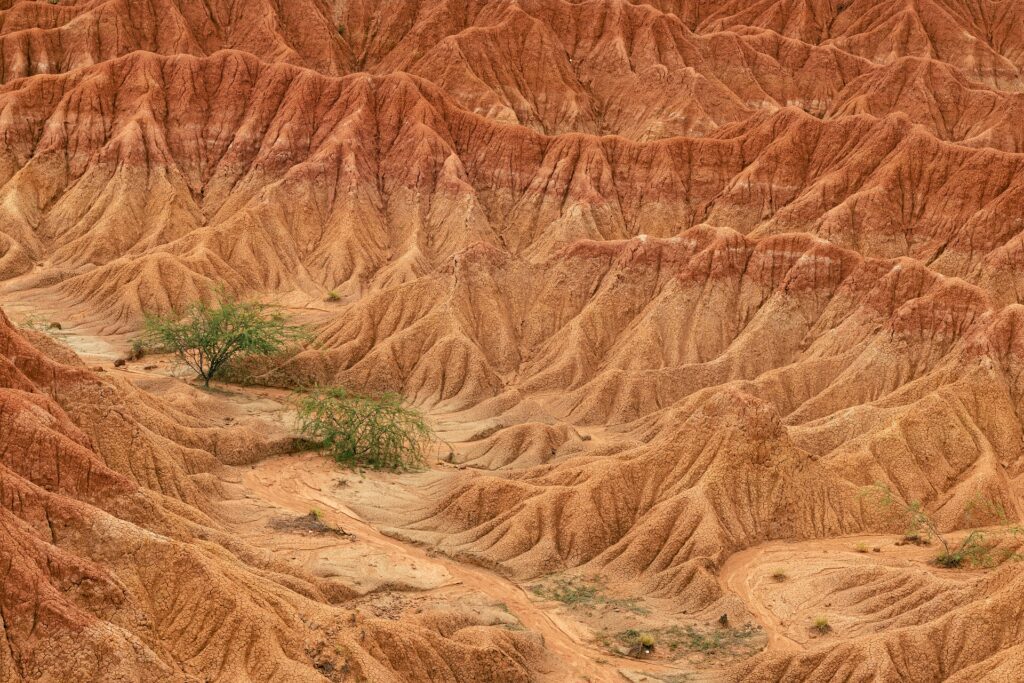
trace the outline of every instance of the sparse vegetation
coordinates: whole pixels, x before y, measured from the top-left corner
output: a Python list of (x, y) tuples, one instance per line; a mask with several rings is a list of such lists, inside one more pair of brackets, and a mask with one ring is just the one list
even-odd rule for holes
[(722, 649), (725, 639), (730, 633), (724, 630), (713, 631), (702, 633), (691, 627), (685, 628), (686, 648), (706, 654), (712, 654)]
[[(874, 496), (882, 506), (896, 509), (906, 516), (907, 527), (902, 542), (928, 546), (933, 538), (941, 545), (941, 549), (933, 561), (938, 566), (945, 568), (959, 568), (964, 566), (987, 567), (998, 563), (992, 552), (997, 542), (990, 541), (983, 532), (975, 530), (969, 532), (958, 542), (953, 542), (944, 534), (940, 532), (919, 501), (902, 502), (883, 484), (878, 483), (866, 489), (865, 493)], [(1021, 537), (1024, 533), (1020, 526), (1010, 523), (1000, 504), (978, 495), (965, 506), (964, 517), (969, 522), (976, 511), (980, 509), (999, 519), (1001, 528), (996, 534)], [(1012, 559), (1017, 556), (1009, 551), (1004, 559)]]
[(974, 566), (987, 566), (993, 563), (990, 554), (991, 548), (984, 543), (984, 535), (977, 531), (971, 531), (957, 544), (952, 546), (943, 542), (943, 548), (934, 560), (935, 565), (945, 568), (959, 568), (967, 564)]
[(624, 642), (628, 646), (627, 654), (632, 657), (639, 658), (652, 654), (655, 647), (656, 640), (653, 634), (639, 631), (632, 628), (621, 633), (619, 637), (620, 641)]
[(811, 628), (820, 635), (825, 635), (829, 633), (833, 630), (827, 618), (823, 616), (819, 616), (814, 618)]
[(145, 323), (146, 329), (143, 341), (146, 346), (166, 349), (174, 353), (182, 362), (199, 375), (206, 386), (231, 359), (242, 356), (266, 356), (280, 353), (291, 343), (303, 339), (305, 334), (301, 327), (289, 325), (283, 315), (260, 303), (236, 301), (221, 291), (213, 305), (201, 301), (193, 304), (180, 316), (147, 315)]
[(341, 537), (352, 538), (351, 534), (340, 528), (327, 523), (319, 510), (313, 509), (307, 515), (292, 517), (278, 517), (270, 520), (270, 526), (276, 530), (294, 533), (313, 534), (324, 535), (328, 534)]
[(569, 605), (590, 604), (596, 602), (599, 593), (595, 587), (570, 579), (559, 578), (547, 586), (538, 584), (531, 587), (532, 592), (542, 598), (553, 600)]
[(854, 547), (855, 552), (860, 553), (868, 553), (869, 551), (868, 546), (863, 542), (858, 542)]
[(301, 433), (321, 449), (341, 464), (377, 469), (406, 470), (420, 466), (425, 460), (427, 448), (436, 438), (421, 413), (405, 405), (401, 397), (391, 393), (374, 396), (361, 395), (337, 387), (314, 389), (299, 400), (298, 409)]
[(137, 338), (132, 341), (130, 348), (125, 360), (134, 361), (138, 360), (144, 357), (146, 352), (146, 348), (145, 339)]
[(35, 314), (30, 314), (23, 319), (19, 326), (20, 328), (50, 334), (52, 330), (60, 329), (59, 325), (55, 328), (53, 327), (53, 323), (49, 323), (39, 316)]
[(930, 541), (928, 539), (917, 533), (906, 533), (898, 544), (910, 544), (922, 546), (930, 545)]
[(291, 345), (279, 353), (268, 355), (249, 355), (233, 358), (221, 368), (218, 374), (219, 381), (247, 386), (272, 385), (280, 385), (285, 383), (277, 371), (303, 349), (297, 345)]
[(336, 291), (332, 290), (327, 293), (325, 300), (328, 302), (337, 302), (341, 300), (341, 297)]
[(918, 540), (936, 538), (946, 546), (946, 541), (935, 526), (932, 520), (923, 509), (922, 503), (918, 501), (903, 502), (894, 495), (889, 487), (881, 483), (877, 483), (872, 486), (865, 488), (862, 495), (871, 496), (883, 507), (896, 509), (905, 516), (905, 522), (906, 526), (904, 538)]
[[(636, 628), (627, 629), (613, 635), (606, 632), (598, 633), (598, 642), (605, 648), (634, 657), (651, 654), (655, 649), (655, 645), (671, 654), (676, 654), (682, 651), (698, 653), (706, 656), (723, 655), (748, 654), (760, 648), (761, 644), (751, 638), (758, 632), (755, 626), (749, 624), (739, 629), (721, 627), (705, 631), (698, 630), (694, 625), (647, 629), (642, 631)], [(646, 652), (642, 649), (646, 643), (649, 648)]]
[(598, 587), (586, 583), (579, 579), (559, 577), (548, 583), (536, 584), (530, 587), (531, 592), (544, 599), (557, 601), (570, 606), (581, 607), (590, 607), (605, 606), (630, 612), (644, 616), (650, 612), (634, 598), (628, 599), (611, 598), (601, 593)]
[(781, 568), (776, 568), (771, 575), (771, 578), (777, 582), (784, 582), (788, 580), (788, 576), (785, 570)]

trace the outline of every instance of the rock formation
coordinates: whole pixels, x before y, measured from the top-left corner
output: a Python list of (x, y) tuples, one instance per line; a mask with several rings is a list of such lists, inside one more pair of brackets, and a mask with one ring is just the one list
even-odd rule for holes
[[(262, 382), (288, 387), (322, 383), (401, 392), (443, 423), (465, 426), (456, 469), (418, 508), (405, 510), (399, 534), (522, 580), (557, 572), (601, 573), (623, 590), (671, 599), (684, 610), (704, 610), (725, 596), (719, 575), (729, 556), (760, 544), (899, 530), (897, 520), (863, 501), (862, 487), (882, 481), (902, 500), (919, 500), (943, 531), (961, 530), (968, 501), (982, 495), (1019, 521), (1024, 467), (1024, 125), (1024, 4), (1010, 0), (369, 0), (230, 3), (223, 0), (1, 0), (0, 16), (0, 275), (6, 296), (27, 295), (65, 308), (74, 321), (108, 335), (136, 331), (144, 313), (179, 309), (217, 286), (315, 313), (315, 339), (302, 353), (260, 371)], [(415, 679), (434, 662), (448, 662), (435, 680), (525, 680), (538, 675), (541, 647), (527, 635), (479, 624), (375, 621), (353, 627), (346, 605), (353, 588), (296, 573), (232, 539), (217, 514), (216, 466), (287, 448), (277, 436), (216, 427), (113, 376), (98, 375), (40, 335), (26, 337), (0, 320), (2, 418), (0, 469), (0, 679), (134, 679), (142, 669), (173, 680), (323, 680), (314, 660), (377, 680)], [(901, 618), (860, 612), (873, 625), (833, 648), (796, 652), (771, 648), (727, 672), (736, 680), (1016, 680), (1024, 667), (1024, 620), (1017, 605), (1024, 574), (1010, 561), (942, 599), (934, 576), (888, 582), (916, 586)], [(345, 652), (318, 660), (327, 633)]]

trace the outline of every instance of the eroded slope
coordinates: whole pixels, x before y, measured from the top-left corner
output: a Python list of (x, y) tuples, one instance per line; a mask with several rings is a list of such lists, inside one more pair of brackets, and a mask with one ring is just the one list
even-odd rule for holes
[[(717, 577), (732, 554), (763, 543), (898, 530), (898, 521), (867, 505), (857, 490), (879, 480), (907, 499), (921, 499), (943, 530), (963, 527), (967, 502), (984, 495), (1019, 520), (1022, 464), (1020, 402), (1024, 172), (1021, 125), (1024, 9), (1006, 0), (684, 1), (440, 0), (341, 3), (21, 2), (0, 4), (0, 268), (8, 294), (52, 303), (104, 333), (136, 330), (143, 311), (175, 309), (224, 282), (233, 291), (318, 310), (317, 338), (310, 348), (277, 367), (260, 369), (264, 381), (287, 385), (327, 382), (401, 391), (435, 415), (458, 444), (449, 458), (465, 466), (401, 516), (402, 533), (525, 579), (562, 571), (604, 574), (622, 591), (669, 596), (687, 609), (708, 609), (729, 597)], [(794, 655), (772, 649), (735, 672), (750, 679), (1004, 677), (1019, 669), (1018, 614), (1005, 604), (1020, 580), (1012, 563), (951, 598), (948, 617), (912, 604), (889, 632), (852, 629), (842, 646)], [(173, 457), (153, 445), (110, 454), (77, 432), (54, 430), (126, 477), (126, 482), (202, 510), (208, 493), (195, 479), (222, 438), (133, 413), (124, 420), (160, 424)], [(932, 595), (938, 584), (909, 571), (885, 585), (916, 582), (912, 596)], [(956, 635), (990, 603), (1001, 609), (967, 640)], [(275, 647), (299, 663), (292, 621)], [(840, 581), (861, 585), (879, 579), (844, 563)], [(106, 421), (62, 407), (80, 430)], [(935, 667), (912, 666), (924, 647)], [(181, 655), (152, 650), (167, 667)]]

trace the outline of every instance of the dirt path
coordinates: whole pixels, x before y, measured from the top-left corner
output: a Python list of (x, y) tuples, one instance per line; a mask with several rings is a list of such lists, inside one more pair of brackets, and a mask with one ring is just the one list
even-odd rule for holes
[(801, 651), (804, 647), (786, 635), (780, 620), (774, 612), (763, 604), (755, 595), (755, 582), (761, 580), (753, 575), (752, 569), (764, 563), (766, 550), (764, 546), (758, 546), (734, 554), (727, 559), (719, 574), (719, 581), (724, 591), (738, 596), (764, 629), (768, 639), (768, 648), (783, 651)]
[(88, 330), (71, 322), (57, 309), (48, 307), (42, 308), (37, 303), (8, 298), (9, 294), (0, 293), (0, 306), (8, 317), (18, 326), (41, 331), (63, 342), (73, 350), (87, 363), (112, 361), (123, 353), (122, 347), (127, 348), (131, 343), (127, 338), (111, 338), (93, 334)]
[(535, 601), (523, 587), (486, 569), (430, 553), (426, 549), (386, 535), (351, 509), (331, 490), (341, 471), (332, 463), (317, 455), (279, 457), (264, 461), (250, 469), (241, 469), (241, 476), (246, 490), (296, 515), (306, 514), (313, 508), (321, 511), (326, 521), (352, 533), (391, 561), (410, 561), (419, 566), (440, 566), (451, 580), (436, 589), (452, 593), (454, 589), (474, 591), (507, 608), (525, 628), (543, 637), (546, 648), (564, 664), (563, 668), (552, 674), (551, 680), (623, 682), (622, 670), (636, 673), (647, 672), (658, 677), (647, 680), (660, 680), (663, 676), (684, 674), (686, 670), (678, 667), (617, 657), (588, 644), (561, 623), (563, 617), (550, 614), (542, 603)]

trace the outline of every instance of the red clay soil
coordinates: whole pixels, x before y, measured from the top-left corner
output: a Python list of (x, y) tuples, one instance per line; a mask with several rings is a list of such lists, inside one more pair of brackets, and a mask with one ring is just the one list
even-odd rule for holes
[[(321, 681), (337, 671), (336, 680), (418, 680), (424, 674), (445, 681), (528, 680), (542, 657), (540, 644), (528, 634), (476, 623), (456, 608), (404, 616), (401, 620), (364, 617), (347, 605), (358, 591), (340, 581), (320, 578), (280, 561), (241, 540), (221, 521), (214, 502), (225, 495), (212, 472), (226, 463), (287, 451), (291, 439), (259, 434), (258, 424), (226, 429), (210, 419), (195, 418), (141, 392), (123, 378), (50, 358), (0, 317), (0, 423), (4, 447), (0, 462), (0, 562), (4, 577), (0, 599), (0, 681), (55, 679), (102, 681), (179, 680)], [(52, 345), (41, 334), (38, 343)]]
[[(714, 668), (726, 680), (1018, 680), (1024, 677), (1024, 573), (1009, 550), (982, 568), (939, 571), (905, 546), (847, 558), (845, 536), (896, 539), (904, 530), (900, 516), (863, 496), (864, 487), (881, 481), (902, 501), (917, 500), (943, 533), (996, 524), (1011, 538), (1024, 511), (1024, 3), (1011, 0), (400, 0), (388, 1), (0, 0), (0, 276), (3, 300), (104, 338), (138, 331), (144, 312), (176, 310), (216, 288), (289, 306), (314, 326), (316, 339), (291, 359), (248, 368), (258, 381), (283, 388), (333, 382), (364, 391), (399, 391), (430, 415), (447, 441), (437, 476), (414, 501), (361, 500), (367, 518), (390, 533), (525, 583), (557, 574), (600, 577), (617, 595), (649, 598), (679, 617), (749, 619), (770, 632), (765, 651)], [(559, 674), (531, 631), (416, 615), (355, 627), (345, 606), (359, 591), (266, 558), (225, 530), (221, 469), (288, 450), (287, 430), (255, 422), (229, 428), (113, 373), (97, 374), (43, 335), (24, 337), (4, 322), (0, 477), (0, 682), (50, 677), (175, 680), (346, 680), (522, 680)], [(782, 544), (792, 582), (769, 582), (768, 549)], [(810, 606), (834, 617), (831, 635), (809, 639)]]

